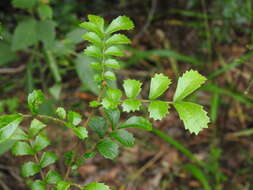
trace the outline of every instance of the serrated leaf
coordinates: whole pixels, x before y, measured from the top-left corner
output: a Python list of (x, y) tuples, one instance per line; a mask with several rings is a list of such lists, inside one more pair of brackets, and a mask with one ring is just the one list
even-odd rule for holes
[(139, 94), (141, 90), (142, 83), (140, 81), (128, 79), (129, 80), (124, 80), (124, 82), (123, 86), (127, 97), (130, 98), (136, 98)]
[(104, 53), (104, 55), (109, 56), (123, 56), (124, 55), (122, 51), (122, 50), (115, 46), (110, 46), (112, 47), (107, 48)]
[(72, 111), (68, 111), (67, 118), (68, 122), (74, 125), (75, 126), (76, 126), (81, 123), (82, 119), (82, 117), (79, 113)]
[(105, 43), (107, 47), (113, 45), (126, 44), (130, 44), (131, 42), (131, 40), (126, 36), (122, 34), (116, 34), (112, 35), (109, 39), (107, 39)]
[(79, 25), (79, 26), (85, 29), (86, 30), (91, 31), (89, 32), (94, 32), (100, 36), (101, 37), (103, 37), (103, 34), (101, 32), (99, 27), (93, 23), (89, 22), (84, 22)]
[(112, 80), (116, 80), (116, 78), (115, 74), (111, 71), (106, 71), (104, 74), (105, 79)]
[(47, 173), (45, 180), (47, 184), (57, 184), (60, 180), (61, 182), (62, 177), (61, 176), (58, 172), (51, 170)]
[(122, 104), (123, 110), (124, 112), (128, 112), (128, 113), (132, 111), (136, 111), (140, 110), (141, 102), (140, 100), (134, 99), (125, 99)]
[(33, 145), (33, 148), (35, 152), (38, 152), (45, 148), (49, 145), (50, 145), (51, 142), (50, 141), (47, 137), (42, 135), (38, 135), (38, 137), (37, 135)]
[(107, 130), (107, 124), (106, 120), (102, 117), (94, 116), (96, 117), (92, 117), (88, 124), (89, 127), (102, 138), (105, 134)]
[(149, 96), (149, 99), (153, 99), (152, 100), (157, 98), (163, 94), (168, 88), (171, 83), (171, 81), (168, 77), (163, 74), (155, 74), (155, 75), (151, 80)]
[(36, 1), (34, 0), (12, 0), (12, 6), (15, 8), (26, 9), (30, 9), (35, 5)]
[(152, 130), (152, 125), (146, 118), (139, 116), (133, 116), (128, 119), (128, 120), (123, 123), (118, 127), (119, 129), (124, 128), (137, 128), (149, 131)]
[(56, 190), (68, 190), (70, 187), (72, 183), (72, 182), (63, 181), (59, 181), (56, 186)]
[(65, 120), (66, 118), (66, 114), (67, 116), (65, 109), (62, 107), (58, 107), (56, 111), (57, 116), (61, 119)]
[(99, 29), (102, 34), (104, 30), (104, 19), (102, 17), (95, 15), (90, 14), (89, 16), (88, 14), (88, 19), (90, 22), (95, 24)]
[(36, 119), (33, 119), (31, 123), (30, 127), (28, 131), (29, 136), (31, 137), (35, 137), (40, 131), (46, 127), (46, 125), (40, 121)]
[(151, 101), (151, 103), (149, 105), (148, 110), (150, 114), (150, 117), (154, 119), (155, 120), (160, 120), (164, 118), (169, 112), (168, 110), (169, 108), (169, 104), (167, 102), (161, 101), (155, 100), (157, 101)]
[(104, 109), (104, 111), (106, 115), (109, 120), (110, 124), (111, 124), (113, 129), (115, 129), (119, 121), (120, 117), (120, 113), (119, 109)]
[(43, 103), (45, 99), (44, 95), (41, 90), (34, 90), (33, 92), (28, 95), (28, 105), (30, 110), (33, 114), (37, 114), (39, 109), (39, 106)]
[(51, 164), (55, 163), (58, 158), (57, 155), (53, 154), (55, 153), (49, 152), (44, 152), (42, 155), (40, 162), (40, 167), (43, 168), (44, 168)]
[(39, 165), (33, 162), (28, 162), (24, 163), (21, 167), (21, 173), (23, 177), (29, 177), (34, 175), (40, 172), (40, 168)]
[(52, 19), (53, 15), (53, 11), (51, 7), (50, 6), (45, 4), (40, 4), (42, 5), (39, 5), (37, 9), (39, 16), (42, 20), (51, 19)]
[(119, 69), (120, 67), (120, 66), (117, 60), (113, 59), (107, 59), (105, 62), (105, 66), (113, 69)]
[(37, 22), (37, 27), (38, 39), (39, 40), (43, 43), (45, 47), (50, 49), (53, 45), (55, 41), (56, 34), (55, 27), (56, 25), (54, 21), (50, 20), (45, 20)]
[(43, 181), (39, 180), (34, 181), (31, 185), (31, 190), (46, 190), (46, 185)]
[(104, 108), (109, 109), (114, 109), (120, 104), (120, 100), (122, 95), (122, 92), (118, 89), (109, 88), (106, 92), (107, 96), (105, 99), (104, 97), (102, 101), (101, 105), (102, 104)]
[(190, 94), (192, 93), (202, 85), (206, 80), (207, 79), (196, 71), (192, 70), (189, 71), (187, 71), (182, 75), (183, 76), (179, 78), (176, 91), (173, 98), (174, 101), (180, 101)]
[(19, 141), (17, 142), (16, 142), (12, 148), (12, 154), (16, 156), (32, 155), (34, 155), (34, 152), (32, 148), (28, 143), (20, 141)]
[(106, 31), (106, 33), (110, 34), (117, 31), (124, 30), (130, 30), (134, 28), (134, 25), (131, 19), (126, 16), (118, 16), (117, 18), (113, 20), (107, 28)]
[(19, 114), (12, 114), (14, 115), (0, 116), (0, 143), (1, 143), (9, 139), (15, 132), (19, 125), (23, 119), (23, 116)]
[(109, 140), (101, 140), (97, 145), (98, 150), (102, 156), (106, 157), (104, 158), (112, 159), (116, 158), (118, 154), (118, 147), (117, 143), (113, 142), (115, 141)]
[(95, 46), (91, 45), (92, 46), (88, 46), (84, 51), (84, 54), (88, 56), (99, 58), (103, 57), (102, 56), (102, 52), (101, 49)]
[(109, 136), (115, 139), (119, 142), (124, 146), (128, 147), (132, 147), (134, 144), (135, 139), (132, 133), (127, 132), (129, 131), (123, 130), (118, 130), (120, 131), (115, 131), (111, 133), (110, 134)]
[(94, 182), (91, 183), (86, 186), (85, 186), (83, 190), (111, 190), (108, 186), (102, 183)]
[(38, 39), (36, 27), (36, 20), (32, 19), (28, 19), (19, 23), (15, 29), (14, 34), (12, 41), (12, 50), (16, 51), (19, 50), (26, 48), (37, 43)]
[(88, 132), (85, 127), (81, 126), (79, 127), (77, 127), (73, 128), (74, 133), (82, 140), (83, 140), (88, 137)]
[(208, 124), (210, 120), (208, 116), (207, 117), (207, 112), (205, 111), (201, 105), (196, 104), (188, 102), (176, 102), (173, 104), (177, 111), (181, 120), (183, 120), (183, 122), (186, 130), (187, 128), (190, 132), (191, 133), (195, 133), (196, 135), (204, 128), (208, 128)]
[(97, 46), (101, 47), (102, 45), (102, 41), (101, 39), (96, 33), (92, 32), (88, 32), (86, 33), (82, 36), (84, 40), (86, 40), (90, 42), (91, 43), (92, 43)]

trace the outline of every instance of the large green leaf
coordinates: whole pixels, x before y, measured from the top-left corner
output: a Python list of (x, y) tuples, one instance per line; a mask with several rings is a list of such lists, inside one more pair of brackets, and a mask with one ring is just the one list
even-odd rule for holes
[(183, 120), (184, 126), (185, 124), (185, 129), (187, 129), (192, 133), (198, 134), (203, 128), (208, 128), (208, 124), (210, 120), (208, 116), (207, 117), (207, 112), (205, 111), (201, 105), (196, 104), (188, 102), (176, 102), (172, 105), (174, 105), (178, 113), (181, 120)]
[(113, 131), (112, 134), (111, 132), (109, 136), (115, 139), (119, 142), (124, 146), (128, 147), (132, 147), (134, 144), (135, 139), (132, 133), (127, 132), (129, 131), (123, 130), (119, 130), (117, 131)]
[(111, 33), (122, 30), (130, 30), (134, 28), (134, 25), (131, 19), (126, 16), (119, 16), (113, 20), (107, 28), (106, 31), (106, 33), (110, 34)]
[(89, 21), (97, 26), (101, 34), (102, 32), (103, 34), (104, 28), (104, 19), (102, 17), (95, 15), (90, 14), (89, 13), (88, 18)]
[(103, 155), (105, 158), (112, 159), (113, 159), (117, 157), (118, 153), (118, 147), (117, 143), (113, 142), (115, 141), (109, 140), (100, 140), (98, 144), (97, 145), (98, 150), (102, 156)]
[(26, 142), (25, 142), (20, 141), (16, 142), (12, 148), (12, 154), (16, 156), (32, 155), (34, 155), (34, 152), (31, 146)]
[(96, 117), (92, 117), (88, 124), (89, 127), (96, 133), (101, 137), (103, 137), (105, 134), (107, 130), (107, 124), (106, 120), (102, 117), (94, 116)]
[(149, 105), (148, 110), (150, 114), (150, 117), (156, 120), (160, 120), (162, 119), (169, 113), (168, 108), (169, 110), (169, 105), (168, 103), (163, 101), (155, 100), (156, 101), (151, 101), (151, 103)]
[(182, 75), (183, 76), (179, 78), (176, 91), (174, 95), (173, 101), (180, 101), (193, 92), (201, 86), (206, 80), (207, 79), (196, 71), (192, 70), (188, 71), (187, 71)]
[(83, 190), (110, 190), (110, 188), (106, 185), (102, 183), (94, 182), (91, 183), (86, 186), (85, 186)]
[(19, 50), (26, 48), (37, 43), (38, 39), (36, 26), (36, 20), (32, 19), (27, 19), (27, 20), (20, 22), (15, 29), (14, 34), (12, 41), (12, 50), (16, 51)]
[(133, 116), (128, 119), (128, 120), (123, 123), (118, 127), (119, 129), (122, 128), (136, 128), (145, 130), (149, 131), (152, 130), (152, 125), (146, 118), (139, 116)]

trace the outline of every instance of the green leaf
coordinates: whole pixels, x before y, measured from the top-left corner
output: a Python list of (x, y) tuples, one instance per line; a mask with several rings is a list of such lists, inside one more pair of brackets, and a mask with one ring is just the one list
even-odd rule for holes
[(44, 4), (40, 4), (37, 9), (39, 16), (42, 20), (51, 19), (52, 19), (53, 15), (53, 11), (51, 7), (48, 5)]
[(23, 49), (36, 44), (38, 40), (36, 26), (36, 20), (32, 19), (28, 19), (19, 23), (15, 29), (14, 34), (12, 41), (12, 50), (16, 51), (19, 50)]
[(29, 177), (34, 175), (40, 172), (40, 168), (39, 165), (33, 162), (27, 162), (21, 166), (21, 173), (23, 177)]
[(90, 41), (89, 42), (94, 44), (95, 45), (99, 47), (102, 47), (102, 41), (101, 39), (96, 33), (92, 32), (88, 32), (86, 33), (82, 36), (84, 40)]
[(101, 104), (101, 103), (95, 100), (90, 102), (89, 101), (89, 106), (94, 108), (100, 106)]
[(118, 17), (112, 21), (108, 27), (107, 26), (106, 33), (110, 34), (117, 31), (124, 30), (130, 30), (134, 28), (134, 25), (130, 18), (129, 18), (125, 16), (120, 16)]
[(103, 57), (102, 56), (102, 54), (101, 49), (95, 46), (91, 45), (92, 46), (88, 46), (84, 51), (84, 54), (88, 56), (99, 58)]
[(60, 180), (61, 182), (62, 178), (61, 176), (58, 172), (51, 170), (49, 171), (48, 172), (46, 176), (45, 180), (47, 184), (57, 184)]
[(15, 115), (0, 116), (0, 143), (5, 141), (11, 137), (14, 133), (23, 119), (23, 116), (19, 114), (13, 114)]
[(107, 124), (106, 120), (102, 117), (94, 116), (96, 117), (92, 117), (88, 124), (89, 127), (102, 138), (105, 134), (107, 130)]
[(178, 113), (181, 120), (183, 120), (184, 126), (185, 124), (185, 129), (187, 129), (191, 132), (189, 133), (195, 133), (196, 135), (204, 128), (208, 128), (208, 124), (210, 120), (208, 116), (207, 115), (207, 111), (206, 113), (201, 105), (200, 105), (188, 102), (176, 102), (172, 105), (174, 105)]
[(58, 107), (56, 111), (57, 116), (61, 119), (65, 120), (66, 118), (66, 112), (64, 108), (62, 107)]
[(19, 140), (23, 141), (22, 140), (24, 141), (29, 140), (29, 136), (20, 128), (17, 128), (13, 134), (10, 138), (12, 140), (21, 141)]
[(207, 79), (196, 71), (192, 70), (188, 71), (186, 71), (183, 75), (183, 76), (179, 78), (176, 91), (174, 95), (173, 101), (180, 101), (193, 92), (201, 86), (206, 80)]
[(150, 114), (150, 117), (154, 119), (155, 120), (160, 120), (164, 118), (169, 112), (168, 110), (169, 108), (169, 104), (166, 102), (157, 100), (155, 101), (151, 101), (151, 103), (149, 105), (148, 110)]
[(128, 120), (123, 123), (118, 127), (119, 129), (124, 128), (137, 128), (149, 131), (152, 130), (152, 125), (148, 120), (143, 117), (137, 116), (133, 116), (128, 119)]
[(29, 129), (29, 132), (28, 133), (30, 137), (35, 137), (39, 132), (40, 134), (40, 131), (46, 127), (46, 125), (40, 121), (36, 119), (33, 119), (31, 123), (31, 125)]
[(91, 65), (90, 66), (94, 69), (98, 70), (102, 70), (103, 68), (101, 63), (97, 62), (93, 62), (89, 64)]
[(123, 110), (124, 112), (128, 112), (128, 113), (132, 111), (136, 111), (140, 110), (141, 102), (140, 100), (134, 99), (125, 99), (122, 104)]
[(73, 182), (62, 181), (60, 181), (57, 183), (56, 190), (68, 190), (72, 183)]
[(52, 164), (55, 163), (58, 158), (54, 153), (50, 152), (44, 152), (42, 155), (40, 162), (40, 167), (43, 168), (47, 167), (47, 166)]
[(135, 139), (132, 133), (127, 132), (129, 131), (123, 130), (118, 130), (120, 131), (115, 131), (110, 134), (109, 136), (115, 139), (119, 142), (124, 146), (128, 147), (132, 147), (134, 144)]
[(122, 95), (122, 92), (118, 89), (109, 88), (106, 92), (107, 96), (105, 99), (104, 97), (102, 101), (101, 105), (102, 104), (104, 108), (109, 109), (114, 109), (120, 104), (120, 100)]
[(83, 190), (110, 190), (110, 188), (106, 185), (102, 183), (94, 182), (91, 183), (86, 186), (85, 186)]
[(119, 121), (120, 117), (120, 113), (119, 109), (104, 109), (105, 114), (109, 120), (110, 124), (111, 124), (113, 129), (115, 129)]
[(34, 152), (32, 148), (28, 143), (19, 141), (17, 142), (16, 142), (12, 148), (12, 154), (16, 156), (32, 155), (34, 155)]
[(104, 74), (105, 79), (112, 80), (116, 80), (116, 78), (115, 74), (111, 71), (106, 71)]
[(82, 117), (79, 113), (71, 111), (68, 111), (67, 118), (68, 122), (74, 125), (75, 126), (76, 126), (81, 123), (82, 119)]
[(31, 189), (34, 190), (46, 190), (46, 185), (43, 181), (39, 180), (34, 181), (31, 185)]
[(51, 142), (50, 141), (46, 136), (38, 135), (38, 137), (37, 135), (34, 143), (33, 146), (34, 151), (37, 152), (38, 152), (45, 148), (49, 145), (50, 145)]
[(89, 153), (85, 153), (83, 156), (83, 158), (87, 160), (90, 159), (94, 158), (96, 154), (96, 152), (87, 152)]
[(107, 59), (105, 62), (105, 66), (109, 68), (115, 69), (119, 69), (120, 67), (120, 66), (117, 60), (113, 59)]
[(163, 74), (155, 74), (155, 75), (151, 80), (150, 90), (149, 95), (149, 99), (155, 99), (162, 95), (168, 88), (171, 83), (171, 81), (168, 77)]
[(44, 21), (39, 21), (37, 24), (37, 30), (39, 35), (38, 36), (38, 41), (39, 39), (42, 43), (43, 41), (44, 46), (49, 49), (52, 47), (55, 41), (56, 34), (55, 27), (56, 25), (54, 21), (50, 20), (42, 20)]
[(131, 42), (131, 40), (126, 36), (122, 34), (116, 34), (112, 35), (109, 39), (107, 39), (105, 43), (107, 47), (113, 45), (126, 44), (130, 44)]
[(124, 82), (123, 86), (127, 97), (130, 98), (136, 98), (139, 94), (141, 90), (142, 83), (140, 81), (128, 79), (129, 80), (124, 80)]
[(117, 143), (113, 142), (115, 141), (109, 140), (101, 140), (97, 145), (98, 150), (102, 156), (103, 155), (105, 158), (112, 159), (113, 159), (117, 157), (118, 153), (118, 147)]
[(30, 110), (33, 114), (37, 114), (39, 109), (39, 106), (43, 103), (45, 99), (44, 95), (41, 90), (34, 90), (33, 92), (28, 95), (28, 105)]
[(89, 16), (88, 14), (88, 20), (92, 23), (96, 25), (99, 29), (100, 33), (103, 33), (104, 29), (104, 19), (102, 17), (95, 15), (90, 14)]
[(36, 0), (12, 0), (12, 6), (15, 8), (26, 9), (30, 9), (36, 4)]
[(93, 32), (97, 34), (101, 37), (103, 37), (103, 35), (100, 30), (100, 29), (96, 24), (89, 22), (84, 22), (79, 25), (79, 26), (85, 29), (86, 30), (91, 31), (89, 32)]
[(86, 128), (82, 126), (78, 127), (73, 128), (74, 133), (82, 140), (83, 140), (88, 137), (88, 132)]
[(104, 55), (109, 56), (123, 56), (124, 55), (122, 51), (122, 50), (115, 46), (110, 46), (112, 47), (107, 48), (104, 53)]

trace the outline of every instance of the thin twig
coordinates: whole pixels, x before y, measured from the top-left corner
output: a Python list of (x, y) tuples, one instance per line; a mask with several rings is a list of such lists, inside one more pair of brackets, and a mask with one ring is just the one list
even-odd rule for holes
[(0, 74), (13, 74), (21, 72), (26, 68), (26, 65), (20, 65), (19, 67), (15, 68), (0, 68)]

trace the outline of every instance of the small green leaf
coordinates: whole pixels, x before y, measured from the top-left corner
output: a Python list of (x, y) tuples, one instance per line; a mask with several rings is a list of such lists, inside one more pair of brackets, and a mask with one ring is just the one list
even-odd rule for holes
[(111, 190), (108, 186), (102, 183), (94, 182), (91, 183), (86, 186), (85, 186), (83, 190)]
[(157, 101), (151, 101), (151, 103), (149, 105), (148, 110), (150, 114), (150, 117), (156, 120), (160, 120), (164, 118), (169, 112), (168, 110), (169, 108), (169, 104), (167, 102), (161, 101), (155, 100)]
[(102, 70), (103, 68), (101, 63), (97, 62), (93, 62), (91, 63), (90, 64), (90, 65), (93, 69), (98, 70)]
[(155, 74), (155, 75), (151, 80), (149, 96), (149, 99), (155, 99), (162, 95), (168, 88), (171, 83), (171, 80), (166, 76), (162, 74)]
[(40, 4), (42, 5), (39, 5), (37, 10), (39, 15), (42, 20), (51, 19), (52, 19), (53, 15), (53, 11), (51, 7), (50, 6), (45, 4)]
[(72, 182), (63, 181), (59, 181), (56, 186), (56, 190), (68, 190), (72, 184)]
[(101, 103), (95, 100), (90, 102), (89, 101), (89, 106), (94, 108), (100, 106), (101, 104)]
[(109, 39), (107, 39), (105, 43), (107, 47), (108, 46), (114, 45), (125, 44), (130, 44), (131, 42), (131, 40), (126, 36), (122, 34), (116, 34), (112, 35)]
[(45, 148), (49, 145), (50, 145), (51, 142), (50, 141), (47, 137), (42, 135), (38, 135), (38, 137), (37, 135), (34, 143), (33, 146), (34, 151), (37, 152), (38, 152)]
[(102, 17), (95, 15), (90, 15), (92, 14), (88, 15), (88, 19), (91, 23), (95, 24), (99, 29), (101, 34), (102, 32), (103, 34), (104, 28), (104, 19)]
[(30, 126), (28, 133), (30, 137), (35, 137), (39, 132), (40, 134), (40, 131), (46, 127), (46, 125), (40, 121), (36, 119), (33, 119)]
[(128, 120), (123, 123), (118, 127), (119, 129), (124, 128), (137, 128), (149, 131), (152, 130), (152, 125), (148, 120), (143, 117), (137, 116), (133, 116), (128, 119)]
[(192, 70), (188, 71), (186, 71), (183, 75), (183, 76), (179, 78), (176, 91), (174, 95), (173, 101), (180, 101), (184, 99), (187, 96), (192, 93), (202, 85), (206, 80), (207, 79), (196, 71)]
[(87, 152), (89, 153), (85, 153), (83, 156), (83, 158), (87, 160), (90, 159), (94, 158), (96, 154), (96, 152)]
[(28, 143), (19, 141), (17, 142), (16, 142), (12, 148), (12, 154), (16, 156), (32, 155), (34, 155), (34, 152), (32, 148)]
[(134, 28), (134, 25), (131, 19), (125, 16), (120, 16), (118, 17), (112, 21), (108, 27), (107, 26), (106, 33), (110, 34), (117, 31), (124, 30), (130, 30)]
[(102, 156), (103, 155), (105, 158), (112, 159), (113, 159), (117, 157), (118, 153), (118, 147), (117, 143), (113, 142), (115, 141), (109, 140), (101, 140), (97, 145), (98, 150)]
[(89, 22), (84, 22), (79, 25), (79, 26), (85, 29), (86, 30), (91, 31), (89, 32), (93, 32), (97, 34), (101, 37), (103, 37), (103, 35), (100, 30), (100, 29), (96, 24)]
[(50, 152), (44, 152), (42, 155), (40, 162), (40, 167), (43, 168), (44, 168), (51, 164), (55, 163), (58, 158), (54, 153)]
[(105, 79), (112, 80), (116, 80), (116, 78), (115, 74), (111, 71), (106, 71), (104, 74)]
[(118, 47), (114, 46), (110, 46), (112, 47), (107, 48), (104, 53), (106, 56), (123, 56), (124, 55), (122, 51), (122, 49), (121, 51)]
[(94, 116), (96, 117), (92, 117), (88, 124), (89, 127), (102, 138), (105, 134), (107, 130), (107, 124), (106, 120), (102, 117)]
[(61, 176), (58, 172), (51, 170), (47, 173), (45, 180), (47, 184), (57, 184), (60, 180), (61, 182), (62, 177)]
[(39, 106), (44, 102), (45, 98), (45, 97), (41, 90), (34, 90), (33, 92), (28, 95), (28, 105), (30, 110), (33, 114), (37, 114), (39, 109)]
[(120, 131), (115, 131), (110, 134), (109, 136), (115, 139), (119, 142), (124, 146), (128, 147), (132, 147), (134, 144), (135, 139), (132, 133), (127, 132), (129, 131), (123, 130), (118, 130)]
[(84, 40), (90, 41), (89, 42), (94, 44), (95, 45), (99, 47), (102, 47), (102, 41), (101, 39), (96, 33), (92, 32), (88, 32), (86, 33), (82, 36)]
[(136, 111), (140, 110), (141, 102), (140, 100), (134, 99), (125, 99), (122, 104), (123, 110), (124, 112), (128, 112), (128, 113), (132, 111)]
[(99, 58), (103, 57), (102, 56), (102, 54), (101, 49), (95, 46), (91, 45), (92, 46), (88, 46), (84, 51), (84, 54), (88, 56)]
[(115, 129), (119, 121), (120, 117), (120, 113), (119, 109), (104, 109), (104, 111), (106, 115), (109, 120), (110, 124), (111, 124), (113, 129)]
[(81, 115), (79, 113), (71, 111), (68, 111), (67, 118), (68, 122), (74, 125), (75, 126), (76, 126), (81, 123), (82, 119)]
[(122, 92), (118, 89), (109, 88), (106, 92), (107, 96), (105, 99), (104, 97), (102, 101), (101, 105), (102, 104), (104, 108), (109, 109), (113, 109), (117, 108), (117, 107), (120, 103), (121, 95), (122, 97)]
[(57, 116), (61, 119), (65, 120), (66, 118), (66, 112), (64, 108), (62, 107), (58, 107), (56, 111)]
[(40, 172), (40, 168), (39, 165), (33, 162), (27, 162), (21, 166), (21, 173), (23, 177), (29, 177), (34, 175)]
[(15, 115), (0, 116), (0, 143), (5, 141), (11, 137), (15, 132), (19, 125), (23, 119), (23, 116), (19, 114), (13, 114)]
[(139, 94), (141, 90), (142, 83), (140, 81), (128, 79), (129, 80), (124, 80), (124, 82), (123, 86), (127, 97), (130, 98), (136, 98)]
[(15, 8), (26, 9), (30, 9), (36, 4), (36, 0), (12, 0), (12, 6)]
[(85, 127), (81, 126), (79, 127), (77, 127), (73, 128), (74, 133), (82, 140), (83, 140), (88, 137), (88, 132)]
[(115, 69), (119, 69), (120, 67), (120, 66), (117, 60), (113, 59), (107, 59), (105, 62), (105, 66), (109, 68)]
[(11, 140), (24, 141), (29, 140), (29, 136), (20, 128), (17, 128), (13, 134), (10, 138)]
[(210, 120), (208, 116), (206, 111), (204, 111), (203, 107), (200, 105), (188, 102), (176, 102), (172, 105), (174, 105), (178, 113), (181, 120), (183, 120), (185, 127), (186, 130), (187, 128), (190, 132), (191, 133), (195, 133), (196, 135), (204, 128), (208, 128), (208, 124)]
[(46, 190), (46, 185), (43, 181), (39, 180), (34, 181), (31, 185), (31, 190)]

